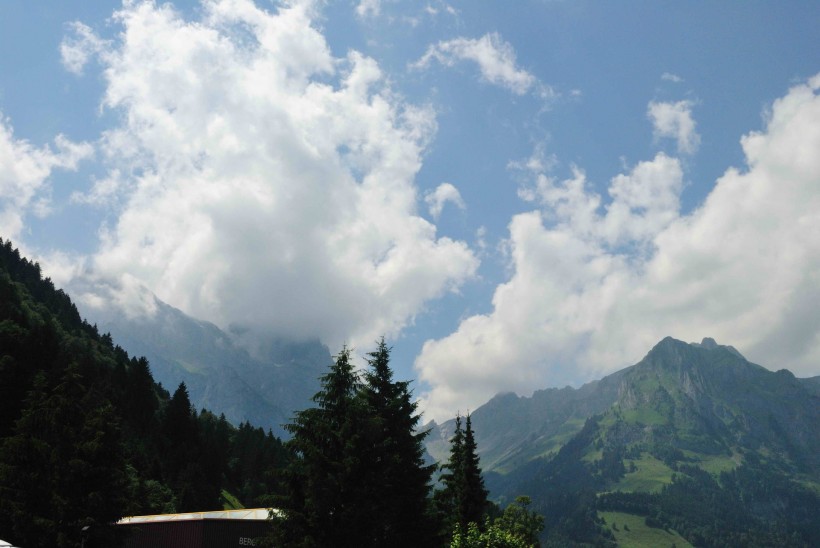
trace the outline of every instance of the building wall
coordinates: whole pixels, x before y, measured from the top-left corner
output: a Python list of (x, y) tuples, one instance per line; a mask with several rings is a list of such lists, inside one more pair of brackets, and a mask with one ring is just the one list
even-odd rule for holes
[(267, 533), (269, 524), (265, 521), (251, 520), (198, 520), (169, 521), (126, 524), (118, 525), (125, 529), (126, 536), (124, 548), (228, 548), (256, 546), (255, 539)]

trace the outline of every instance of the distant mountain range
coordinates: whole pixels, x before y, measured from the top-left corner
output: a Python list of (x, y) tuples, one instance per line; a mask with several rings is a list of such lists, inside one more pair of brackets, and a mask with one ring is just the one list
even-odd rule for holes
[[(639, 363), (582, 387), (541, 390), (527, 398), (501, 393), (471, 414), (486, 481), (493, 497), (503, 502), (523, 493), (532, 497), (536, 508), (547, 517), (552, 543), (574, 542), (661, 545), (731, 546), (736, 545), (788, 546), (817, 546), (820, 539), (820, 377), (798, 379), (786, 369), (774, 372), (746, 360), (737, 350), (708, 339), (692, 344), (669, 338), (660, 341)], [(436, 459), (444, 459), (454, 424), (452, 420), (432, 427), (427, 449)], [(631, 523), (626, 531), (616, 525)]]
[[(638, 413), (650, 414), (680, 436), (693, 436), (701, 428), (705, 428), (727, 445), (766, 443), (782, 452), (791, 447), (816, 467), (820, 459), (820, 376), (799, 380), (785, 369), (775, 372), (749, 362), (733, 347), (720, 345), (709, 337), (698, 343), (685, 343), (668, 337), (656, 345), (639, 363), (576, 389), (570, 387), (539, 390), (530, 397), (520, 397), (511, 393), (499, 394), (471, 414), (484, 470), (505, 473), (533, 459), (553, 454), (574, 435), (579, 432), (588, 418), (596, 414), (621, 410), (637, 424), (651, 423), (649, 417), (634, 418)], [(438, 425), (433, 423), (427, 446), (432, 457), (445, 460), (455, 423), (454, 419)], [(678, 439), (676, 443), (685, 446), (685, 441)]]
[(331, 359), (329, 349), (317, 341), (294, 341), (271, 336), (256, 347), (253, 357), (237, 340), (243, 333), (226, 333), (213, 324), (195, 319), (155, 298), (156, 310), (150, 317), (132, 317), (109, 310), (102, 311), (90, 308), (81, 310), (90, 322), (96, 324), (101, 333), (109, 332), (117, 343), (132, 355), (145, 356), (149, 361), (154, 378), (172, 393), (181, 382), (186, 383), (192, 403), (197, 409), (206, 408), (225, 415), (230, 422), (236, 425), (246, 421), (272, 431), (278, 437), (289, 437), (282, 426), (289, 422), (294, 412), (312, 405), (311, 398), (319, 388), (318, 378), (325, 373)]

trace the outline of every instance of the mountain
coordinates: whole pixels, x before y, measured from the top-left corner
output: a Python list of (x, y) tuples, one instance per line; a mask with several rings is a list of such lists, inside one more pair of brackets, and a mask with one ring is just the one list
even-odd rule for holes
[[(484, 471), (507, 472), (535, 458), (555, 452), (575, 434), (579, 431), (588, 417), (605, 411), (616, 401), (621, 379), (625, 370), (575, 389), (569, 387), (538, 390), (529, 398), (507, 393), (498, 395), (474, 411), (471, 415)], [(455, 419), (440, 424), (427, 425), (431, 430), (427, 443), (428, 452), (438, 461), (446, 460), (449, 450), (449, 440), (455, 428)]]
[[(702, 438), (721, 447), (738, 443), (756, 446), (767, 445), (782, 453), (791, 451), (796, 458), (815, 468), (820, 464), (820, 433), (815, 426), (820, 416), (820, 377), (798, 379), (785, 369), (775, 372), (749, 362), (733, 347), (719, 345), (711, 338), (688, 344), (668, 337), (656, 345), (639, 363), (576, 389), (570, 387), (539, 390), (530, 397), (521, 397), (511, 393), (499, 394), (471, 414), (484, 470), (505, 473), (533, 459), (553, 454), (579, 431), (590, 416), (617, 409), (629, 422), (637, 424), (651, 423), (656, 436), (671, 429), (678, 433), (676, 442), (683, 449)], [(432, 424), (427, 444), (429, 453), (438, 460), (445, 460), (454, 426), (454, 419), (440, 425)]]
[(288, 437), (282, 425), (289, 422), (295, 411), (308, 407), (319, 386), (318, 379), (325, 371), (331, 360), (329, 349), (317, 341), (301, 342), (272, 337), (257, 345), (253, 356), (236, 341), (243, 333), (225, 333), (213, 324), (195, 319), (152, 296), (155, 311), (150, 315), (136, 317), (90, 308), (83, 310), (90, 321), (95, 322), (100, 332), (109, 332), (128, 353), (145, 356), (149, 360), (155, 379), (168, 389), (173, 390), (182, 382), (186, 383), (192, 403), (197, 409), (206, 408), (216, 413), (223, 413), (230, 422), (236, 425), (246, 421), (272, 431), (277, 437)]
[[(788, 370), (772, 371), (747, 361), (737, 350), (708, 339), (692, 344), (666, 337), (636, 364), (583, 387), (543, 390), (526, 399), (507, 394), (497, 396), (471, 415), (490, 494), (502, 503), (524, 493), (533, 499), (533, 507), (547, 517), (544, 540), (553, 544), (665, 544), (715, 546), (727, 545), (808, 546), (820, 544), (820, 401), (817, 379), (797, 379)], [(434, 427), (428, 446), (431, 453), (438, 457), (452, 427), (449, 423)], [(616, 527), (630, 522), (629, 530)]]

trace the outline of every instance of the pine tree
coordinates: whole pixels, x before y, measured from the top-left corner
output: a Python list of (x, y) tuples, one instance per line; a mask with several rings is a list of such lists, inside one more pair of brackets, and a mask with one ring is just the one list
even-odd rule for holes
[(444, 528), (441, 535), (449, 536), (457, 525), (462, 534), (466, 532), (461, 530), (459, 515), (459, 502), (462, 498), (463, 482), (464, 435), (460, 413), (455, 419), (455, 429), (454, 434), (450, 441), (450, 454), (448, 462), (442, 466), (443, 471), (441, 478), (444, 488), (435, 492), (434, 501), (439, 518)]
[(220, 497), (219, 478), (215, 482), (208, 476), (201, 433), (196, 412), (192, 406), (186, 385), (182, 381), (165, 408), (161, 424), (164, 478), (174, 491), (178, 502), (177, 510), (182, 512), (211, 510), (221, 507)]
[(292, 423), (285, 427), (294, 436), (286, 445), (295, 457), (285, 474), (285, 494), (279, 498), (277, 506), (283, 511), (283, 519), (278, 520), (277, 541), (286, 545), (303, 546), (370, 545), (367, 532), (368, 520), (364, 499), (366, 486), (361, 480), (363, 472), (360, 460), (362, 412), (361, 402), (357, 397), (361, 384), (350, 360), (350, 349), (343, 348), (328, 373), (321, 378), (321, 390), (312, 398), (317, 406), (296, 413)]
[(408, 381), (394, 381), (389, 363), (390, 351), (383, 338), (378, 343), (376, 350), (368, 354), (369, 370), (365, 376), (365, 384), (362, 394), (368, 415), (368, 438), (372, 443), (367, 470), (367, 483), (372, 486), (371, 511), (373, 516), (375, 545), (410, 546), (424, 545), (432, 540), (436, 533), (430, 510), (429, 497), (431, 477), (435, 466), (425, 465), (423, 441), (428, 431), (417, 432), (420, 416), (416, 414), (417, 404), (413, 402)]
[(479, 527), (483, 526), (485, 516), (489, 507), (488, 494), (483, 482), (477, 448), (471, 423), (471, 417), (467, 413), (464, 429), (462, 429), (461, 417), (457, 416), (454, 436), (451, 440), (450, 459), (444, 467), (447, 471), (441, 476), (445, 488), (436, 494), (437, 508), (445, 525), (451, 533), (454, 529), (462, 536), (467, 535), (471, 522)]
[(465, 523), (473, 522), (481, 525), (488, 508), (488, 492), (484, 485), (477, 448), (471, 423), (471, 417), (469, 412), (466, 417), (463, 450), (463, 490), (460, 508), (460, 522)]
[(285, 427), (294, 435), (287, 445), (294, 458), (285, 475), (285, 494), (276, 502), (283, 515), (277, 521), (276, 543), (293, 546), (418, 546), (433, 541), (435, 531), (430, 517), (428, 497), (433, 466), (425, 466), (423, 440), (427, 432), (417, 432), (419, 417), (406, 382), (395, 382), (389, 364), (389, 349), (382, 339), (375, 351), (367, 355), (370, 368), (362, 382), (350, 362), (350, 351), (345, 347), (322, 380), (322, 387), (313, 399), (318, 406), (297, 413), (292, 423)]

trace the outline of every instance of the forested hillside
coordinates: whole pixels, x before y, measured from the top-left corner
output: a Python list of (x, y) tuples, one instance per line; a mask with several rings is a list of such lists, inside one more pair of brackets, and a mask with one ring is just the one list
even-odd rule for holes
[(224, 507), (223, 489), (231, 493), (246, 505), (262, 505), (275, 488), (275, 471), (288, 460), (281, 441), (246, 422), (235, 428), (224, 417), (192, 408), (184, 383), (170, 393), (153, 381), (148, 361), (130, 356), (110, 339), (83, 320), (67, 295), (42, 276), (39, 265), (22, 258), (10, 242), (0, 240), (0, 526), (4, 539), (25, 547), (80, 546), (82, 528), (89, 526), (87, 537), (98, 546), (112, 546), (114, 529), (105, 526), (126, 515), (217, 509)]

